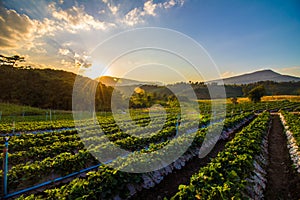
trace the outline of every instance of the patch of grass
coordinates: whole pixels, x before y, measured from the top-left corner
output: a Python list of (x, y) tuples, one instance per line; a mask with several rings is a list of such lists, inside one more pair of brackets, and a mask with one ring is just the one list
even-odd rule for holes
[(266, 96), (262, 97), (262, 101), (279, 101), (288, 100), (292, 102), (300, 102), (300, 95), (276, 95), (274, 96)]
[[(272, 96), (263, 96), (261, 100), (262, 102), (273, 101), (282, 101), (287, 100), (291, 102), (300, 102), (300, 95), (276, 95)], [(238, 97), (237, 99), (238, 103), (243, 103), (250, 102), (250, 100), (246, 97)], [(227, 98), (227, 103), (232, 103), (231, 100), (231, 98)]]
[(23, 115), (23, 113), (27, 113), (31, 115), (35, 115), (44, 114), (45, 112), (45, 110), (28, 106), (23, 106), (14, 104), (4, 103), (0, 103), (0, 113), (1, 111), (3, 116), (14, 115)]
[[(49, 109), (43, 109), (27, 106), (18, 105), (14, 104), (6, 103), (0, 103), (0, 113), (2, 113), (2, 116), (22, 116), (23, 114), (28, 116), (29, 115), (45, 115), (46, 112), (49, 112)], [(54, 111), (58, 114), (69, 114), (72, 112), (70, 111)]]

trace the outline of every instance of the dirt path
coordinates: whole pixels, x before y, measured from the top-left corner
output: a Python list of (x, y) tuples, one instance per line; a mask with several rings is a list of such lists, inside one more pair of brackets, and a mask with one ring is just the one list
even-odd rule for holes
[(268, 181), (265, 195), (265, 199), (275, 200), (278, 199), (300, 199), (300, 174), (293, 170), (292, 166), (292, 162), (289, 156), (289, 153), (286, 145), (287, 141), (285, 134), (283, 132), (283, 127), (281, 123), (278, 115), (273, 115), (271, 131), (269, 135), (269, 165), (267, 173), (268, 173)]

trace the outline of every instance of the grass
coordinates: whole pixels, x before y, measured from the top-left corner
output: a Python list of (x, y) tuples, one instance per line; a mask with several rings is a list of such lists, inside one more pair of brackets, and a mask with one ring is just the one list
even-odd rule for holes
[[(48, 109), (43, 109), (27, 106), (18, 105), (14, 104), (6, 103), (0, 103), (0, 114), (3, 116), (12, 116), (10, 115), (18, 116), (22, 116), (24, 112), (24, 115), (45, 115), (45, 113), (51, 111)], [(72, 112), (70, 111), (54, 111), (58, 114), (69, 114)]]
[(279, 101), (288, 100), (292, 102), (300, 102), (300, 95), (276, 95), (274, 96), (264, 96), (262, 99), (262, 101)]
[(28, 106), (23, 106), (14, 104), (4, 103), (0, 103), (0, 113), (1, 111), (3, 116), (14, 115), (23, 115), (23, 113), (30, 113), (31, 115), (35, 115), (44, 114), (45, 112), (45, 110)]
[[(287, 100), (293, 102), (300, 102), (300, 95), (276, 95), (272, 96), (263, 96), (261, 100), (262, 102), (273, 101), (282, 101)], [(243, 103), (250, 102), (250, 100), (246, 97), (238, 97), (237, 100), (238, 98), (238, 103)], [(227, 103), (232, 103), (231, 100), (231, 98), (227, 98)]]

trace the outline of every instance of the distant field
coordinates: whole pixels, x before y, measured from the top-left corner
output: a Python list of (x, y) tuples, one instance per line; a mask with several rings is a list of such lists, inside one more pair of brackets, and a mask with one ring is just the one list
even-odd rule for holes
[(277, 96), (264, 96), (262, 99), (262, 101), (268, 101), (287, 100), (295, 102), (300, 102), (300, 95), (279, 95)]
[(37, 115), (38, 114), (44, 114), (45, 112), (45, 110), (28, 106), (22, 106), (14, 104), (4, 103), (0, 103), (0, 112), (2, 112), (2, 115), (22, 115), (24, 113), (28, 113)]
[[(272, 96), (266, 96), (262, 97), (262, 100), (263, 102), (268, 101), (279, 101), (288, 100), (292, 102), (300, 102), (300, 96), (298, 95), (276, 95)], [(238, 100), (239, 103), (246, 102), (250, 102), (250, 100), (246, 97), (239, 97)], [(227, 103), (231, 103), (230, 97), (227, 101)]]
[[(49, 115), (50, 111), (50, 109), (43, 109), (27, 106), (18, 105), (14, 104), (6, 103), (0, 103), (0, 116), (3, 117), (8, 116), (6, 117), (25, 116), (29, 116), (36, 115), (34, 116), (41, 115), (39, 116)], [(67, 115), (71, 114), (71, 111), (52, 110), (52, 114), (64, 114), (62, 115), (69, 114)]]
[[(280, 101), (287, 100), (293, 102), (300, 102), (300, 95), (275, 95), (273, 96), (266, 96), (262, 97), (262, 101), (264, 102), (269, 101)], [(238, 97), (238, 103), (243, 103), (250, 102), (250, 100), (246, 97)], [(206, 103), (210, 103), (212, 101), (208, 99), (204, 99), (202, 100), (198, 100), (198, 102)], [(232, 103), (231, 100), (231, 98), (227, 98), (226, 104), (227, 103)], [(219, 100), (215, 100), (213, 101), (217, 101)]]

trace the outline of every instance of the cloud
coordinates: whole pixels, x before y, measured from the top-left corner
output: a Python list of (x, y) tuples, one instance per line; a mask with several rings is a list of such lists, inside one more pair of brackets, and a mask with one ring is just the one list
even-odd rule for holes
[(157, 4), (155, 4), (154, 5), (153, 0), (150, 0), (144, 3), (144, 12), (145, 14), (154, 16), (156, 15), (155, 10), (157, 6)]
[(119, 10), (120, 5), (116, 6), (109, 3), (107, 5), (109, 9), (113, 15), (116, 15)]
[(34, 27), (34, 22), (27, 16), (18, 14), (16, 11), (12, 10), (8, 10), (4, 8), (0, 8), (0, 13), (1, 17), (0, 22), (0, 47), (3, 48), (13, 48), (17, 47), (20, 42), (25, 41), (31, 38), (32, 36), (32, 31)]
[(291, 67), (287, 67), (279, 69), (277, 71), (283, 74), (287, 74), (289, 75), (296, 76), (300, 77), (300, 66), (295, 66)]
[(222, 79), (223, 78), (226, 78), (236, 75), (234, 72), (230, 71), (227, 71), (221, 74)]
[[(0, 7), (0, 46), (2, 50), (9, 49), (29, 49), (34, 48), (34, 41), (38, 38), (45, 36), (54, 36), (59, 32), (64, 33), (68, 32), (73, 33), (77, 33), (81, 31), (98, 30), (102, 30), (104, 31), (120, 25), (133, 26), (145, 23), (147, 16), (157, 16), (160, 9), (167, 9), (177, 5), (182, 6), (185, 0), (171, 0), (160, 3), (154, 3), (153, 0), (148, 0), (138, 7), (134, 7), (126, 13), (122, 13), (121, 4), (115, 5), (107, 0), (102, 0), (107, 6), (106, 10), (102, 9), (101, 13), (106, 15), (109, 11), (112, 15), (110, 21), (103, 21), (85, 12), (85, 9), (83, 5), (79, 6), (73, 6), (63, 10), (60, 6), (63, 2), (62, 0), (57, 3), (53, 2), (46, 6), (51, 16), (46, 17), (40, 20), (32, 19), (26, 14), (20, 14), (13, 10)], [(39, 52), (45, 52), (41, 48)]]
[(15, 10), (9, 10), (5, 8), (0, 8), (0, 47), (3, 49), (9, 49), (13, 48), (18, 49), (25, 49), (29, 50), (35, 46), (34, 41), (39, 38), (47, 34), (52, 36), (56, 30), (62, 30), (62, 28), (58, 26), (56, 22), (53, 21), (46, 18), (40, 21), (31, 19), (26, 15), (17, 13)]
[(64, 59), (61, 60), (61, 64), (62, 64), (64, 68), (74, 68), (75, 67), (75, 63), (71, 61), (67, 61)]
[(59, 48), (58, 53), (62, 55), (69, 55), (67, 54), (71, 53), (69, 49), (65, 49)]
[(74, 6), (68, 9), (64, 10), (60, 8), (56, 8), (55, 3), (53, 3), (49, 5), (49, 9), (51, 10), (53, 18), (59, 21), (61, 27), (64, 27), (64, 29), (70, 32), (75, 33), (79, 30), (83, 30), (88, 31), (92, 29), (101, 30), (105, 30), (109, 28), (109, 27), (113, 27), (116, 25), (115, 24), (102, 21), (101, 21), (86, 13), (83, 6), (78, 7)]
[(45, 48), (41, 47), (34, 47), (30, 50), (33, 52), (39, 54), (46, 54), (47, 52), (47, 50)]
[(163, 8), (168, 9), (173, 7), (177, 5), (182, 6), (183, 6), (183, 5), (185, 2), (185, 0), (170, 0), (166, 2), (165, 2), (162, 4)]
[(134, 9), (130, 11), (127, 13), (122, 21), (125, 24), (129, 26), (135, 26), (133, 25), (144, 23), (144, 21), (142, 17), (140, 16), (143, 16), (141, 10), (137, 8), (134, 8)]
[(129, 11), (124, 17), (124, 18), (120, 21), (126, 25), (131, 26), (133, 26), (139, 24), (141, 24), (145, 22), (145, 17), (150, 16), (157, 16), (158, 11), (159, 9), (157, 8), (164, 9), (168, 9), (175, 6), (182, 6), (185, 2), (185, 0), (170, 0), (163, 3), (154, 3), (153, 0), (147, 0), (143, 5), (143, 7), (136, 7)]
[[(96, 34), (99, 38), (99, 33), (108, 34), (112, 31), (117, 27), (126, 28), (138, 25), (147, 22), (148, 17), (158, 17), (161, 11), (174, 7), (183, 5), (184, 0), (166, 0), (162, 2), (157, 2), (153, 0), (145, 0), (140, 3), (132, 3), (130, 7), (122, 3), (116, 4), (115, 1), (101, 0), (105, 5), (101, 5), (98, 13), (93, 14), (86, 12), (88, 6), (81, 5), (78, 1), (65, 9), (66, 1), (58, 0), (55, 2), (47, 3), (43, 3), (42, 6), (35, 9), (27, 9), (26, 6), (18, 9), (23, 9), (22, 15), (15, 10), (5, 8), (0, 2), (0, 49), (1, 53), (9, 55), (20, 54), (29, 54), (30, 58), (29, 62), (42, 62), (34, 66), (54, 66), (58, 67), (65, 66), (71, 62), (77, 66), (90, 67), (89, 59), (85, 55), (79, 56), (77, 55), (86, 50), (84, 45), (85, 38), (81, 41), (78, 36), (83, 36), (88, 33), (87, 42)], [(59, 44), (57, 45), (52, 41), (55, 41)], [(33, 17), (38, 15), (38, 19)], [(16, 7), (21, 6), (16, 4)]]
[(136, 7), (131, 10), (127, 13), (122, 21), (125, 24), (129, 26), (133, 26), (139, 24), (141, 24), (145, 22), (144, 17), (148, 15), (155, 16), (156, 16), (155, 10), (157, 6), (157, 4), (155, 4), (154, 5), (153, 0), (149, 0), (144, 3), (143, 8), (138, 8)]

